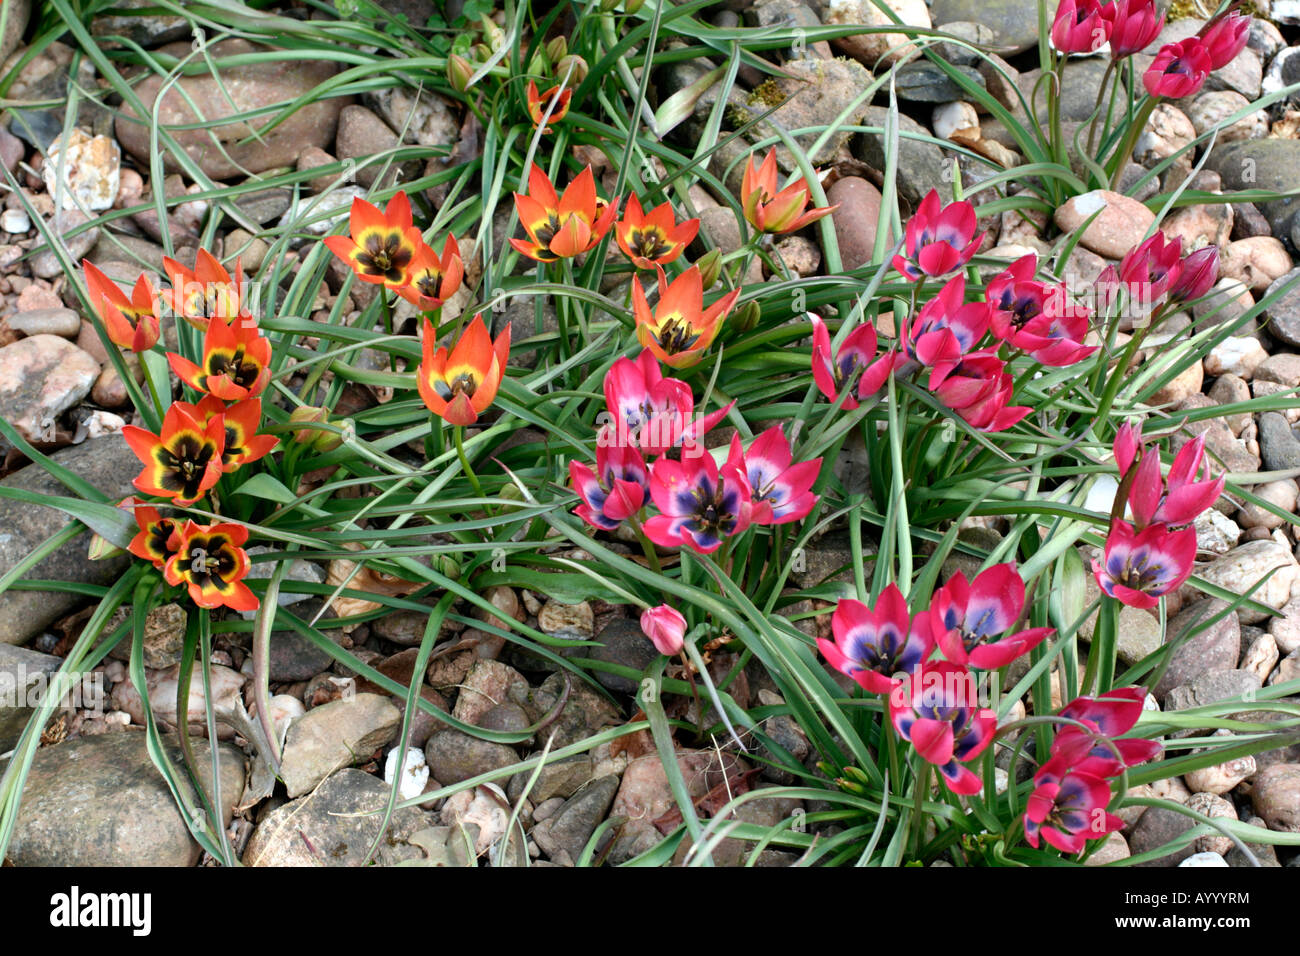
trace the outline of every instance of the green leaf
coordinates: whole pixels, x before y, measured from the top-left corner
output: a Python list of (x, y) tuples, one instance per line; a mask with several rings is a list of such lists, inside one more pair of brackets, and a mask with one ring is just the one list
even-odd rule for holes
[(51, 507), (75, 518), (116, 546), (124, 549), (128, 547), (137, 530), (133, 517), (125, 511), (110, 505), (73, 498), (46, 495), (24, 489), (0, 487), (0, 497), (7, 497), (34, 505)]
[(280, 481), (269, 473), (260, 473), (247, 480), (236, 489), (232, 494), (265, 498), (281, 504), (287, 504), (297, 501), (298, 497)]

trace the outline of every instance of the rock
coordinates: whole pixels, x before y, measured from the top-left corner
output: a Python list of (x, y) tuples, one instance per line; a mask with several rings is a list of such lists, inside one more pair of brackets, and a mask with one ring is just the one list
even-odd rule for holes
[(389, 744), (398, 730), (401, 718), (399, 710), (384, 697), (375, 694), (362, 693), (313, 708), (290, 725), (281, 764), (281, 775), (290, 799), (309, 792), (334, 771), (366, 759), (374, 751)]
[(1256, 370), (1255, 379), (1274, 382), (1290, 388), (1300, 384), (1300, 355), (1288, 353), (1276, 353), (1265, 360)]
[(1269, 620), (1268, 632), (1273, 637), (1281, 655), (1288, 655), (1300, 649), (1300, 598), (1288, 601), (1281, 609), (1282, 613), (1281, 617), (1274, 617)]
[[(1155, 405), (1177, 404), (1194, 395), (1199, 395), (1204, 379), (1205, 369), (1202, 363), (1193, 361), (1185, 364), (1177, 374), (1153, 393), (1149, 401)], [(1156, 355), (1149, 362), (1154, 363), (1160, 360), (1160, 356)]]
[[(613, 864), (621, 863), (651, 848), (663, 839), (653, 822), (675, 806), (664, 768), (657, 754), (647, 754), (631, 761), (627, 766), (609, 815), (623, 817), (627, 819), (606, 860)], [(677, 751), (677, 762), (689, 793), (694, 798), (698, 798), (743, 769), (743, 765), (728, 752)]]
[(1193, 327), (1196, 332), (1216, 325), (1231, 325), (1233, 331), (1241, 335), (1253, 334), (1256, 330), (1255, 320), (1246, 318), (1246, 313), (1254, 307), (1254, 299), (1242, 283), (1233, 279), (1220, 279), (1209, 292), (1191, 307), (1195, 320)]
[(1126, 664), (1135, 664), (1159, 648), (1161, 641), (1160, 625), (1157, 618), (1145, 610), (1125, 606), (1120, 609), (1118, 624), (1117, 651), (1119, 658)]
[[(337, 136), (335, 144), (336, 153), (340, 159), (363, 159), (395, 149), (400, 145), (400, 139), (376, 114), (362, 106), (352, 105), (343, 108), (339, 115)], [(371, 187), (384, 167), (386, 161), (379, 160), (367, 165), (359, 164), (355, 172), (356, 182), (365, 187)]]
[[(184, 607), (176, 603), (168, 603), (151, 609), (146, 616), (142, 645), (143, 663), (147, 669), (160, 670), (176, 666), (181, 660), (188, 615)], [(111, 658), (129, 663), (131, 650), (130, 641), (124, 640), (115, 646), (110, 653)], [(121, 620), (126, 620), (126, 612), (121, 611)]]
[(1276, 280), (1291, 270), (1293, 263), (1283, 244), (1273, 236), (1258, 236), (1230, 242), (1222, 248), (1220, 259), (1220, 277), (1238, 280), (1254, 293), (1262, 293)]
[(1242, 534), (1241, 528), (1229, 518), (1211, 507), (1199, 515), (1195, 521), (1198, 543), (1198, 552), (1222, 555), (1236, 547)]
[(1300, 832), (1300, 764), (1274, 764), (1257, 775), (1252, 782), (1251, 799), (1255, 811), (1264, 821), (1269, 828), (1277, 831), (1295, 833)]
[(1191, 155), (1188, 148), (1198, 134), (1189, 117), (1171, 103), (1161, 102), (1151, 114), (1147, 126), (1140, 135), (1135, 145), (1134, 158), (1145, 166), (1151, 167), (1163, 160), (1179, 154), (1185, 162), (1190, 163)]
[(116, 368), (111, 365), (103, 369), (95, 381), (90, 394), (91, 401), (103, 408), (121, 408), (129, 402), (130, 394), (122, 378), (117, 372)]
[(1082, 234), (1080, 241), (1083, 246), (1102, 256), (1117, 259), (1139, 244), (1154, 221), (1154, 215), (1142, 204), (1126, 196), (1105, 190), (1096, 190), (1072, 198), (1055, 211), (1054, 222), (1066, 233), (1080, 228), (1095, 213), (1099, 213)]
[(789, 272), (796, 276), (808, 277), (816, 274), (821, 264), (821, 253), (817, 245), (810, 240), (798, 235), (790, 235), (775, 243), (774, 250)]
[(1227, 793), (1244, 780), (1256, 773), (1256, 763), (1253, 756), (1247, 756), (1190, 772), (1183, 776), (1190, 789), (1207, 794), (1221, 795)]
[(525, 789), (533, 770), (522, 771), (510, 778), (507, 792), (511, 802), (516, 803), (526, 796), (535, 806), (553, 798), (567, 799), (592, 777), (593, 761), (589, 754), (579, 754), (572, 757), (556, 761), (548, 761), (541, 769), (531, 789)]
[(1239, 667), (1254, 674), (1264, 683), (1278, 661), (1280, 654), (1276, 639), (1270, 634), (1264, 633), (1253, 638), (1247, 650), (1242, 657)]
[(407, 748), (399, 769), (400, 748), (394, 747), (387, 755), (384, 771), (384, 782), (391, 787), (400, 772), (401, 779), (398, 786), (400, 799), (411, 799), (424, 793), (430, 778), (429, 772), (422, 749), (417, 747)]
[[(1148, 807), (1136, 824), (1129, 838), (1129, 844), (1133, 855), (1140, 855), (1157, 849), (1180, 837), (1196, 825), (1196, 821), (1186, 814), (1162, 807)], [(1134, 865), (1145, 867), (1166, 867), (1176, 865), (1194, 853), (1190, 841), (1187, 846), (1158, 858)]]
[[(858, 62), (840, 58), (831, 60), (811, 59), (789, 60), (783, 67), (782, 73), (768, 81), (746, 100), (746, 110), (756, 113), (766, 113), (771, 106), (780, 103), (768, 117), (752, 128), (750, 137), (759, 138), (770, 136), (773, 123), (787, 130), (832, 127), (833, 133), (823, 139), (818, 132), (798, 134), (795, 139), (803, 150), (810, 151), (816, 142), (823, 140), (818, 149), (808, 154), (813, 165), (824, 165), (834, 161), (836, 154), (854, 134), (839, 126), (871, 125), (862, 121), (871, 107), (862, 102), (835, 126), (840, 113), (859, 96), (861, 90), (871, 82), (871, 73)], [(777, 145), (778, 164), (784, 169), (794, 169), (792, 158), (784, 147)], [(903, 0), (909, 3), (923, 0)]]
[(1226, 203), (1200, 203), (1178, 209), (1165, 217), (1160, 226), (1161, 231), (1170, 239), (1181, 239), (1183, 251), (1189, 251), (1208, 245), (1221, 246), (1227, 242), (1232, 230), (1233, 220), (1232, 206)]
[(930, 13), (934, 23), (946, 30), (950, 21), (972, 20), (988, 27), (993, 33), (993, 44), (997, 52), (1006, 56), (1026, 51), (1037, 44), (1038, 10), (1033, 0), (991, 0), (987, 3), (981, 3), (976, 0), (933, 0)]
[[(1232, 90), (1204, 92), (1195, 98), (1186, 113), (1198, 136), (1204, 135), (1221, 124), (1231, 116), (1244, 110), (1249, 104), (1247, 98)], [(1220, 145), (1245, 140), (1262, 138), (1268, 134), (1269, 124), (1267, 113), (1262, 109), (1247, 113), (1242, 118), (1218, 130), (1216, 143)]]
[(0, 216), (0, 229), (14, 235), (24, 235), (32, 229), (32, 222), (26, 211), (22, 209), (7, 209)]
[(1283, 470), (1300, 468), (1300, 443), (1293, 434), (1285, 416), (1277, 412), (1265, 412), (1259, 415), (1259, 441), (1264, 467), (1268, 470)]
[[(899, 196), (914, 209), (931, 189), (936, 189), (942, 202), (950, 202), (952, 198), (951, 162), (936, 145), (900, 135), (897, 147), (897, 185)], [(856, 156), (873, 168), (883, 170), (886, 166), (884, 137), (882, 133), (865, 133), (855, 138), (853, 148)], [(888, 109), (872, 106), (865, 109), (860, 125), (884, 129), (888, 118)], [(929, 131), (904, 114), (899, 114), (897, 126), (899, 132), (929, 136)]]
[(429, 147), (450, 147), (458, 143), (460, 131), (459, 107), (448, 99), (427, 89), (417, 91), (400, 85), (391, 85), (365, 96), (366, 103), (390, 128), (403, 132), (404, 142)]
[[(155, 6), (150, 0), (117, 0), (112, 7), (123, 13), (99, 13), (90, 22), (91, 35), (97, 37), (124, 37), (146, 48), (172, 42), (191, 35), (191, 24), (184, 17), (142, 12)], [(120, 47), (118, 41), (100, 40), (103, 49)]]
[[(815, 29), (823, 25), (812, 7), (817, 0), (809, 0), (809, 5), (793, 0), (763, 0), (744, 11), (746, 25), (758, 27)], [(830, 60), (833, 56), (829, 42), (822, 40), (810, 43), (801, 38), (780, 53), (782, 59), (813, 57)]]
[(590, 603), (565, 604), (554, 600), (548, 600), (538, 615), (538, 629), (551, 636), (577, 640), (591, 640), (594, 627), (594, 617)]
[[(575, 647), (564, 651), (566, 656), (583, 658), (632, 669), (638, 674), (657, 658), (659, 653), (641, 629), (638, 622), (624, 618), (617, 618), (610, 621), (595, 638), (598, 646)], [(597, 670), (594, 675), (602, 685), (612, 691), (631, 694), (636, 692), (640, 679)]]
[[(550, 722), (542, 733), (549, 735), (554, 732), (553, 751), (589, 738), (603, 728), (621, 723), (623, 719), (619, 712), (607, 699), (585, 684), (555, 672), (536, 689), (513, 685), (509, 692), (511, 700), (523, 707), (533, 724), (550, 717)], [(563, 698), (564, 705), (555, 717), (555, 710)], [(566, 682), (570, 685), (566, 700), (564, 696)]]
[(47, 690), (49, 677), (63, 665), (63, 659), (21, 647), (0, 643), (0, 753), (7, 753), (15, 746)]
[[(81, 211), (73, 209), (57, 213), (52, 224), (70, 261), (75, 264), (81, 261), (99, 240), (100, 228), (94, 225), (88, 229), (83, 228), (90, 220)], [(30, 263), (33, 275), (45, 279), (51, 279), (64, 274), (64, 266), (53, 250), (44, 242), (35, 247)]]
[(1300, 268), (1296, 268), (1274, 280), (1266, 290), (1265, 297), (1273, 300), (1264, 311), (1268, 319), (1268, 330), (1283, 343), (1294, 348), (1300, 348)]
[[(897, 15), (897, 21), (892, 19), (870, 0), (822, 0), (822, 21), (828, 25), (858, 24), (870, 27), (881, 27), (900, 22), (906, 25), (927, 28), (932, 26), (931, 14), (923, 0), (881, 0)], [(905, 33), (862, 33), (832, 40), (833, 45), (874, 69), (878, 61), (895, 62), (916, 53), (916, 46)], [(954, 19), (971, 19), (966, 17), (954, 17)]]
[[(195, 866), (201, 852), (167, 785), (149, 756), (144, 732), (123, 732), (72, 739), (36, 752), (27, 780), (8, 856), (16, 866)], [(221, 815), (227, 825), (243, 792), (245, 768), (242, 753), (228, 745), (220, 745)], [(206, 741), (193, 741), (199, 776), (206, 792), (213, 793), (211, 752)], [(184, 766), (178, 740), (166, 737), (163, 744), (174, 766)]]
[(620, 779), (614, 775), (607, 775), (591, 782), (565, 801), (558, 811), (533, 828), (530, 834), (540, 848), (554, 860), (561, 854), (576, 862), (596, 828), (605, 817), (620, 787)]
[(1229, 865), (1224, 858), (1217, 853), (1206, 851), (1194, 853), (1181, 861), (1177, 867), (1225, 867)]
[(433, 777), (443, 785), (448, 786), (512, 765), (518, 761), (518, 757), (513, 749), (508, 746), (474, 737), (457, 730), (449, 729), (436, 732), (429, 738), (425, 748), (426, 761)]
[[(1300, 187), (1300, 140), (1280, 139), (1257, 139), (1221, 145), (1211, 152), (1207, 168), (1220, 174), (1224, 191), (1248, 189), (1283, 192), (1294, 191)], [(1259, 209), (1269, 221), (1275, 236), (1289, 236), (1292, 215), (1295, 209), (1296, 197), (1289, 197), (1264, 203), (1256, 203)]]
[(1088, 857), (1085, 862), (1085, 866), (1100, 866), (1126, 859), (1132, 854), (1127, 842), (1122, 834), (1118, 832), (1111, 832), (1106, 838)]
[[(895, 87), (899, 100), (928, 103), (948, 103), (966, 96), (965, 90), (940, 67), (936, 64), (923, 60), (910, 62), (895, 69)], [(983, 76), (970, 66), (958, 66), (949, 64), (950, 68), (978, 87), (983, 87)]]
[[(477, 725), (482, 717), (495, 706), (508, 700), (512, 687), (521, 686), (527, 690), (527, 681), (514, 668), (494, 660), (475, 660), (471, 666), (458, 695), (453, 715), (456, 719), (468, 724)], [(435, 772), (435, 777), (445, 784), (450, 782)]]
[(31, 0), (5, 0), (4, 5), (6, 16), (3, 34), (0, 34), (0, 61), (6, 59), (19, 45), (28, 25), (31, 13)]
[[(1244, 378), (1230, 371), (1220, 371), (1213, 385), (1207, 393), (1209, 398), (1220, 405), (1228, 405), (1249, 402), (1251, 395), (1250, 386)], [(1253, 421), (1253, 417), (1248, 411), (1223, 416), (1235, 435), (1240, 435), (1243, 429)]]
[[(232, 739), (236, 729), (231, 720), (241, 703), (241, 691), (247, 679), (243, 674), (223, 665), (213, 664), (211, 668), (212, 710), (215, 716), (219, 739)], [(177, 706), (180, 668), (178, 664), (159, 670), (145, 670), (146, 690), (153, 715), (163, 729), (169, 732), (179, 724)], [(203, 680), (197, 671), (191, 676), (187, 712), (189, 731), (195, 737), (207, 736), (206, 719), (208, 707)], [(114, 709), (129, 713), (136, 724), (145, 725), (146, 718), (143, 700), (132, 682), (124, 680), (113, 688), (111, 702)]]
[[(1205, 671), (1189, 683), (1173, 688), (1164, 699), (1164, 711), (1177, 711), (1240, 698), (1252, 698), (1259, 687), (1257, 676), (1247, 671), (1214, 669)], [(1184, 736), (1188, 732), (1181, 732), (1173, 736)]]
[(9, 328), (30, 337), (41, 335), (52, 335), (75, 340), (79, 335), (81, 328), (81, 320), (77, 313), (70, 309), (62, 308), (49, 308), (24, 311), (9, 316), (8, 321)]
[[(1204, 628), (1202, 624), (1225, 609), (1226, 603), (1212, 599), (1203, 599), (1190, 605), (1173, 618), (1168, 627), (1168, 643), (1175, 646), (1163, 675), (1153, 691), (1157, 698), (1163, 700), (1172, 689), (1190, 682), (1207, 670), (1235, 668), (1239, 658), (1241, 637), (1237, 614), (1229, 612), (1218, 621)], [(1199, 633), (1191, 634), (1196, 628), (1202, 628)]]
[[(1294, 513), (1297, 497), (1300, 493), (1300, 486), (1292, 479), (1283, 479), (1256, 486), (1253, 493), (1264, 501), (1287, 513)], [(1244, 528), (1261, 528), (1270, 529), (1280, 527), (1287, 522), (1284, 517), (1253, 503), (1246, 503), (1238, 513), (1238, 521)]]
[[(112, 500), (119, 500), (134, 491), (130, 481), (140, 472), (140, 463), (119, 435), (90, 440), (54, 454), (53, 460), (95, 485)], [(70, 523), (67, 514), (2, 497), (0, 507), (0, 575), (10, 570), (15, 564), (28, 556), (40, 543)], [(0, 595), (0, 643), (21, 644), (83, 601), (71, 593), (9, 590)], [(83, 533), (37, 564), (27, 575), (32, 578), (102, 585), (113, 582), (128, 564), (124, 556), (93, 562), (85, 560), (91, 535)], [(0, 485), (23, 489), (45, 495), (67, 495), (67, 489), (37, 465), (30, 465), (0, 481)]]
[[(1252, 596), (1253, 600), (1280, 610), (1289, 600), (1293, 583), (1300, 568), (1290, 550), (1277, 542), (1270, 539), (1248, 542), (1217, 559), (1199, 573), (1209, 583), (1220, 585), (1236, 594), (1244, 594), (1273, 569), (1279, 569)], [(1237, 611), (1242, 623), (1254, 623), (1266, 616), (1243, 606)]]
[[(360, 866), (380, 833), (391, 789), (375, 776), (353, 769), (344, 769), (327, 778), (313, 793), (275, 808), (265, 815), (251, 837), (241, 859), (245, 866), (289, 867)], [(421, 859), (421, 850), (404, 842), (428, 824), (428, 815), (413, 806), (394, 810), (386, 838), (378, 840), (377, 860), (382, 865), (392, 865), (402, 860)]]
[(931, 124), (938, 138), (950, 140), (953, 134), (963, 130), (979, 130), (979, 117), (974, 106), (967, 102), (957, 101), (943, 103), (935, 107), (932, 113)]
[(831, 215), (843, 269), (850, 272), (872, 261), (880, 216), (881, 193), (872, 183), (859, 177), (843, 177), (835, 182), (827, 192), (828, 203), (839, 206)]
[(63, 136), (58, 137), (47, 147), (41, 171), (49, 195), (61, 199), (62, 209), (101, 210), (112, 208), (118, 194), (120, 181), (121, 151), (117, 143), (107, 136), (91, 136), (81, 129), (74, 128), (67, 135), (66, 146)]
[[(222, 123), (202, 129), (175, 129), (197, 121), (194, 108), (209, 122), (297, 99), (332, 77), (337, 65), (327, 58), (303, 59), (271, 59), (243, 65), (217, 80), (207, 72), (182, 77), (169, 88), (157, 113), (158, 119), (207, 176), (220, 180), (244, 172), (253, 174), (284, 166), (292, 166), (304, 147), (323, 147), (333, 140), (339, 114), (346, 101), (338, 97), (314, 97), (281, 124), (257, 139), (240, 144), (253, 130), (243, 121)], [(150, 130), (127, 103), (116, 123), (116, 137), (129, 154), (147, 163), (151, 158)], [(241, 39), (225, 39), (207, 48), (213, 60), (270, 49)], [(133, 87), (146, 110), (152, 110), (165, 78), (151, 73)], [(192, 52), (189, 41), (162, 47), (160, 52), (183, 58)], [(164, 165), (170, 172), (180, 169), (164, 148)], [(210, 139), (215, 134), (225, 154)]]
[[(1194, 792), (1185, 805), (1190, 809), (1211, 818), (1236, 821), (1238, 817), (1235, 808), (1231, 802), (1216, 794), (1207, 792)], [(1231, 851), (1234, 846), (1232, 838), (1217, 832), (1196, 839), (1191, 846), (1195, 853), (1181, 864), (1185, 866), (1196, 865), (1191, 862), (1195, 857), (1203, 854), (1215, 856), (1221, 863), (1209, 865), (1227, 865), (1222, 859), (1223, 855)]]

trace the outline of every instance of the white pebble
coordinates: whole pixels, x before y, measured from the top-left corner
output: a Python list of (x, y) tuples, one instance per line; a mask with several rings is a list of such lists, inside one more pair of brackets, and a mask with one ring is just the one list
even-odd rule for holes
[(1205, 851), (1193, 854), (1179, 863), (1179, 867), (1226, 867), (1229, 865), (1223, 857), (1217, 853)]
[[(403, 762), (401, 782), (398, 787), (399, 796), (403, 799), (410, 799), (423, 793), (430, 777), (430, 773), (422, 750), (408, 748)], [(391, 786), (395, 777), (399, 748), (394, 747), (388, 754), (385, 765), (384, 779)]]
[(7, 209), (0, 217), (0, 229), (11, 234), (24, 234), (31, 229), (31, 220), (24, 209)]

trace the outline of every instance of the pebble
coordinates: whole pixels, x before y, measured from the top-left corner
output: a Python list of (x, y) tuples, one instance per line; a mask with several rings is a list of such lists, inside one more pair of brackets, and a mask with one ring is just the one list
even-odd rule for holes
[(1269, 356), (1255, 336), (1229, 336), (1219, 343), (1208, 353), (1204, 361), (1204, 373), (1214, 376), (1230, 373), (1248, 381), (1253, 376), (1255, 369)]
[(432, 776), (445, 787), (512, 765), (518, 761), (518, 755), (509, 746), (473, 737), (458, 730), (446, 729), (434, 733), (426, 743), (425, 757)]
[(0, 348), (0, 413), (26, 440), (39, 444), (48, 444), (55, 441), (59, 417), (87, 396), (100, 372), (99, 364), (89, 355), (63, 338), (48, 334), (37, 334)]
[(1239, 665), (1241, 669), (1254, 673), (1260, 679), (1261, 684), (1265, 682), (1280, 658), (1280, 651), (1273, 635), (1265, 633), (1255, 637), (1244, 654)]
[(566, 604), (549, 599), (538, 614), (538, 628), (549, 635), (568, 639), (583, 640), (590, 640), (594, 632), (594, 617), (590, 603)]
[(1269, 828), (1280, 832), (1300, 833), (1300, 764), (1274, 764), (1257, 775), (1252, 782), (1251, 799), (1256, 814), (1263, 819)]
[(1286, 470), (1300, 468), (1300, 443), (1292, 432), (1291, 427), (1284, 415), (1277, 412), (1265, 412), (1259, 415), (1259, 439), (1263, 464), (1266, 470)]
[(1071, 198), (1054, 213), (1054, 221), (1061, 230), (1068, 233), (1078, 229), (1097, 212), (1096, 216), (1082, 234), (1080, 242), (1084, 247), (1107, 258), (1120, 259), (1127, 252), (1139, 244), (1154, 222), (1154, 214), (1139, 202), (1126, 196), (1106, 190), (1096, 190)]
[(311, 709), (289, 726), (280, 768), (288, 795), (293, 798), (309, 792), (336, 770), (367, 759), (373, 751), (389, 743), (399, 728), (401, 712), (385, 697), (376, 694), (360, 693), (350, 699), (344, 698)]
[[(405, 753), (405, 758), (401, 760), (401, 781), (398, 787), (400, 800), (410, 799), (423, 793), (430, 778), (429, 770), (422, 750), (417, 748), (408, 748)], [(398, 773), (400, 748), (394, 747), (387, 755), (384, 771), (384, 782), (391, 786)]]
[[(882, 0), (883, 4), (893, 11), (897, 19), (891, 18), (870, 0), (826, 0), (823, 6), (823, 19), (828, 26), (850, 24), (872, 27), (886, 27), (898, 22), (911, 26), (930, 28), (932, 24), (930, 12), (924, 0)], [(896, 62), (916, 53), (916, 46), (905, 33), (856, 33), (831, 40), (834, 46), (873, 69), (883, 57), (886, 63)]]
[(14, 235), (24, 234), (31, 230), (32, 226), (31, 221), (25, 209), (6, 209), (0, 216), (0, 229)]
[[(391, 150), (400, 145), (400, 138), (372, 111), (356, 104), (343, 107), (339, 115), (335, 148), (339, 159), (363, 159)], [(374, 184), (385, 164), (383, 160), (375, 160), (366, 165), (357, 164), (355, 180), (365, 188)]]
[[(54, 222), (70, 262), (79, 263), (99, 241), (100, 227), (95, 226), (70, 235), (74, 230), (90, 221), (79, 209), (65, 210)], [(63, 274), (64, 268), (59, 258), (49, 246), (42, 242), (29, 262), (32, 272), (37, 278), (50, 279)]]
[(544, 852), (555, 861), (563, 853), (571, 863), (579, 858), (599, 823), (605, 818), (620, 788), (620, 779), (612, 774), (592, 781), (567, 799), (562, 806), (534, 828), (530, 834)]
[(1300, 597), (1285, 604), (1281, 609), (1281, 616), (1270, 618), (1268, 632), (1275, 640), (1280, 655), (1288, 655), (1300, 649)]
[(1289, 388), (1300, 385), (1300, 355), (1289, 353), (1275, 353), (1263, 362), (1256, 370), (1255, 379), (1274, 382)]
[(1265, 291), (1271, 283), (1291, 270), (1293, 262), (1280, 240), (1270, 236), (1256, 236), (1227, 243), (1221, 250), (1219, 277), (1238, 280), (1254, 293), (1261, 293)]
[[(1283, 479), (1256, 486), (1253, 490), (1254, 495), (1286, 513), (1293, 513), (1300, 492), (1300, 488), (1294, 479)], [(1238, 521), (1244, 528), (1263, 528), (1270, 529), (1280, 527), (1288, 521), (1285, 517), (1256, 504), (1247, 502), (1238, 513)]]
[[(452, 716), (466, 724), (478, 725), (482, 717), (498, 705), (508, 701), (512, 687), (521, 687), (526, 691), (528, 685), (526, 679), (513, 668), (496, 660), (475, 660), (463, 681)], [(451, 782), (436, 774), (442, 783)]]
[[(1262, 586), (1254, 591), (1252, 600), (1280, 610), (1289, 601), (1293, 584), (1300, 571), (1300, 565), (1290, 550), (1273, 539), (1248, 542), (1219, 558), (1200, 571), (1200, 575), (1208, 582), (1225, 588), (1235, 594), (1244, 594), (1271, 571), (1277, 569)], [(1237, 611), (1242, 624), (1250, 624), (1263, 619), (1265, 615), (1243, 606)]]
[[(1247, 98), (1239, 93), (1231, 90), (1205, 92), (1196, 97), (1186, 112), (1198, 136), (1204, 135), (1224, 122), (1228, 117), (1238, 113), (1249, 105)], [(1218, 130), (1216, 142), (1222, 144), (1244, 140), (1261, 138), (1267, 135), (1269, 128), (1268, 116), (1265, 110), (1257, 110), (1247, 114), (1233, 123)]]
[(828, 203), (839, 206), (831, 215), (843, 270), (850, 271), (872, 261), (882, 200), (879, 190), (867, 180), (851, 176), (838, 179), (827, 192)]
[(67, 339), (77, 339), (81, 328), (81, 320), (77, 313), (70, 309), (62, 308), (48, 308), (18, 312), (8, 317), (9, 328), (22, 333), (28, 337), (45, 334), (58, 336)]
[(1241, 634), (1237, 614), (1228, 613), (1215, 623), (1188, 638), (1183, 637), (1226, 608), (1226, 603), (1210, 598), (1206, 598), (1195, 602), (1181, 611), (1169, 622), (1167, 643), (1176, 645), (1169, 657), (1165, 671), (1153, 690), (1157, 698), (1164, 699), (1171, 689), (1189, 682), (1208, 670), (1232, 668), (1236, 666), (1240, 655)]
[(1197, 534), (1198, 552), (1222, 555), (1236, 547), (1243, 531), (1235, 522), (1215, 509), (1211, 508), (1197, 516), (1194, 526)]
[(1217, 853), (1207, 851), (1194, 853), (1181, 861), (1177, 866), (1181, 867), (1225, 867), (1229, 865), (1223, 857)]
[[(1179, 837), (1196, 825), (1195, 821), (1184, 813), (1167, 808), (1155, 806), (1147, 808), (1137, 822), (1128, 838), (1132, 854), (1139, 855), (1158, 849)], [(1192, 855), (1194, 851), (1190, 845), (1161, 857), (1134, 865), (1144, 867), (1165, 867), (1177, 865)]]
[(47, 148), (41, 171), (49, 196), (62, 196), (62, 209), (104, 210), (112, 207), (118, 194), (120, 182), (121, 150), (117, 143), (107, 135), (91, 136), (83, 130), (75, 128), (68, 133), (66, 144), (60, 135)]

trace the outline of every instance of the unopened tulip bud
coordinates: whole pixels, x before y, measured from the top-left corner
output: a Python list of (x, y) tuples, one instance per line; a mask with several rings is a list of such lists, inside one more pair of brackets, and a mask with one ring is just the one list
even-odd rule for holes
[(342, 436), (333, 430), (313, 426), (328, 424), (328, 417), (325, 409), (312, 406), (301, 406), (294, 409), (290, 416), (290, 423), (305, 426), (294, 430), (293, 435), (294, 441), (307, 445), (316, 451), (325, 452), (335, 449), (342, 443)]
[(734, 329), (741, 332), (748, 332), (755, 328), (761, 315), (761, 308), (755, 300), (750, 300), (738, 309), (734, 314), (731, 320), (731, 324)]
[(700, 272), (703, 290), (709, 290), (717, 281), (720, 276), (722, 267), (720, 250), (715, 248), (711, 250), (697, 260), (696, 264)]
[(100, 561), (124, 553), (123, 549), (113, 544), (96, 532), (91, 538), (88, 548), (87, 556), (90, 561)]
[(568, 53), (567, 44), (567, 39), (563, 36), (557, 36), (547, 43), (545, 49), (548, 57), (552, 63), (557, 63)]
[(433, 568), (439, 573), (452, 580), (459, 580), (461, 573), (461, 568), (459, 562), (449, 555), (445, 554), (440, 554), (435, 557), (432, 562)]
[(568, 75), (570, 79), (569, 86), (582, 82), (588, 76), (588, 65), (584, 58), (575, 54), (567, 54), (557, 63), (557, 75), (561, 78)]
[(505, 35), (502, 29), (493, 21), (488, 16), (483, 16), (481, 19), (485, 40), (493, 52), (500, 50), (505, 42)]
[(641, 628), (660, 653), (671, 656), (680, 652), (684, 644), (686, 621), (680, 612), (667, 605), (661, 605), (654, 608), (649, 608), (642, 613), (640, 620)]
[(1207, 246), (1190, 254), (1183, 260), (1181, 272), (1169, 291), (1170, 299), (1177, 301), (1190, 301), (1205, 295), (1214, 285), (1218, 278), (1219, 268), (1219, 249), (1215, 246)]
[(452, 88), (458, 92), (465, 92), (474, 73), (473, 65), (464, 58), (456, 54), (452, 54), (448, 57), (447, 68), (447, 77)]

